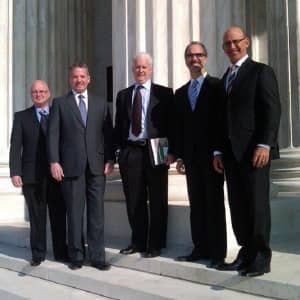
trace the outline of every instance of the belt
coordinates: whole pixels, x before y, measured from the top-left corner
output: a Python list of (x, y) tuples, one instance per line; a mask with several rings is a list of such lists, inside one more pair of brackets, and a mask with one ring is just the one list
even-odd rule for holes
[(129, 140), (127, 142), (128, 145), (132, 146), (141, 147), (145, 147), (147, 144), (147, 140), (145, 139), (143, 140), (139, 140), (135, 141)]

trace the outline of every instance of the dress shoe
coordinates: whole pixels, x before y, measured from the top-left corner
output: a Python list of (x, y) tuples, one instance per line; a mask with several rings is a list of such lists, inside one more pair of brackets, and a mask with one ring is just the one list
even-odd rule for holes
[(242, 276), (252, 277), (259, 276), (263, 275), (265, 273), (269, 273), (270, 271), (270, 267), (271, 257), (272, 256), (268, 255), (267, 256), (260, 253), (258, 253), (255, 259), (252, 264), (251, 264), (247, 267), (241, 270), (240, 270), (239, 274)]
[(194, 252), (193, 251), (190, 255), (184, 256), (180, 256), (175, 259), (177, 261), (181, 261), (192, 262), (200, 260), (204, 260), (208, 259), (208, 256), (202, 255), (198, 253)]
[(72, 270), (77, 270), (81, 268), (82, 268), (83, 263), (80, 261), (76, 262), (78, 261), (73, 261), (75, 262), (72, 262), (69, 264), (69, 268)]
[(130, 245), (128, 247), (120, 250), (120, 253), (123, 254), (128, 255), (133, 254), (139, 252), (145, 252), (145, 249), (140, 249), (134, 246)]
[(246, 263), (243, 259), (239, 258), (238, 258), (231, 263), (225, 263), (221, 264), (216, 267), (217, 270), (228, 271), (238, 271), (243, 269), (247, 267), (249, 264)]
[(32, 259), (30, 263), (31, 266), (36, 267), (34, 266), (39, 266), (42, 262), (43, 261), (45, 260), (43, 259)]
[(224, 259), (212, 259), (208, 265), (207, 267), (210, 268), (217, 269), (218, 271), (218, 268), (223, 266), (225, 262), (224, 263)]
[(161, 252), (160, 250), (156, 249), (153, 249), (149, 250), (141, 256), (143, 256), (145, 258), (152, 258), (160, 256)]
[(97, 269), (102, 271), (106, 271), (110, 269), (111, 267), (111, 265), (104, 262), (93, 262), (92, 261), (91, 266)]

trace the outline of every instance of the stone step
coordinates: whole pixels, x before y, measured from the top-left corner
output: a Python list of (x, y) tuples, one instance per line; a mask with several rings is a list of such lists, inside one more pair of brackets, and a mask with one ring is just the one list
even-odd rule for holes
[[(19, 278), (14, 278), (11, 273), (9, 278), (5, 277), (5, 282), (7, 285), (7, 290), (12, 290), (16, 293), (24, 295), (24, 298), (0, 298), (3, 299), (44, 299), (42, 300), (58, 299), (62, 300), (67, 299), (81, 300), (111, 298), (109, 299), (132, 300), (197, 300), (201, 299), (212, 300), (238, 300), (242, 298), (243, 300), (266, 299), (259, 296), (247, 295), (213, 286), (202, 285), (188, 281), (151, 274), (146, 273), (113, 266), (110, 271), (99, 271), (85, 264), (81, 270), (71, 271), (66, 265), (49, 260), (47, 260), (37, 267), (31, 267), (27, 261), (31, 254), (28, 249), (0, 244), (0, 277), (4, 273), (3, 269), (18, 272)], [(40, 289), (43, 289), (46, 281), (52, 290), (45, 289), (39, 296), (36, 292)], [(72, 288), (71, 293), (69, 290), (69, 297), (63, 297), (67, 287)], [(80, 292), (85, 294), (80, 298), (75, 296)], [(16, 295), (9, 292), (5, 292), (9, 295)], [(37, 279), (43, 279), (43, 282)]]
[[(178, 247), (173, 247), (163, 251), (161, 257), (150, 259), (143, 258), (138, 254), (127, 256), (119, 254), (119, 249), (127, 245), (122, 240), (117, 243), (108, 243), (106, 251), (108, 261), (118, 268), (129, 269), (142, 272), (140, 276), (149, 273), (171, 277), (181, 281), (193, 282), (199, 284), (205, 284), (216, 287), (222, 290), (227, 289), (278, 299), (300, 299), (300, 249), (299, 236), (283, 240), (273, 241), (272, 246), (273, 252), (272, 267), (271, 265), (272, 272), (263, 276), (254, 278), (247, 278), (238, 276), (236, 272), (223, 272), (210, 269), (206, 267), (206, 261), (200, 261), (196, 263), (180, 262), (175, 261), (174, 258), (180, 255), (186, 254), (189, 249)], [(21, 247), (29, 247), (28, 237), (29, 231), (27, 225), (19, 223), (5, 226), (0, 226), (0, 242)], [(28, 249), (24, 248), (19, 251), (18, 256), (8, 255), (12, 257), (20, 257), (27, 260), (30, 256)], [(230, 261), (236, 256), (237, 248), (229, 250), (227, 260)], [(5, 260), (8, 257), (3, 257), (0, 261), (0, 266), (5, 267)], [(0, 251), (1, 252), (10, 254), (9, 250)], [(108, 271), (104, 274), (111, 274)], [(7, 245), (4, 247), (12, 247)]]

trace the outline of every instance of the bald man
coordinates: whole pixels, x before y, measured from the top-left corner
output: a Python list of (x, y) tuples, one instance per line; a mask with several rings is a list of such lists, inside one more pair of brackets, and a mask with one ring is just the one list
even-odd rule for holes
[(56, 260), (63, 261), (67, 261), (66, 232), (66, 217), (65, 206), (60, 194), (60, 185), (50, 175), (48, 164), (46, 149), (46, 141), (47, 121), (49, 113), (49, 104), (50, 92), (47, 83), (38, 79), (32, 83), (30, 92), (33, 105), (29, 108), (15, 113), (11, 137), (10, 156), (9, 161), (11, 181), (14, 186), (22, 189), (28, 209), (30, 225), (30, 242), (32, 254), (31, 266), (39, 266), (46, 256), (46, 228), (47, 206), (48, 205), (52, 235), (52, 240), (54, 256)]
[(238, 270), (241, 276), (259, 276), (269, 272), (271, 259), (270, 236), (271, 223), (270, 218), (269, 189), (269, 176), (271, 160), (279, 157), (278, 145), (277, 140), (280, 118), (280, 101), (277, 80), (272, 68), (264, 64), (253, 61), (248, 57), (247, 50), (251, 42), (240, 27), (231, 27), (223, 35), (223, 49), (230, 62), (227, 72), (223, 76), (220, 99), (223, 99), (223, 106), (219, 111), (221, 112), (219, 129), (220, 133), (214, 155), (214, 169), (221, 174), (225, 169), (228, 191), (228, 195), (233, 229), (238, 243), (241, 247), (236, 260), (232, 263), (219, 266), (220, 270)]

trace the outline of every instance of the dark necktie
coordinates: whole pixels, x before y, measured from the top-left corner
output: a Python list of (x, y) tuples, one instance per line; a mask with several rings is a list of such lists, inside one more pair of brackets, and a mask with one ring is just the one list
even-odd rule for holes
[(87, 111), (85, 103), (83, 99), (84, 99), (84, 96), (82, 95), (80, 95), (78, 96), (79, 100), (79, 109), (81, 116), (84, 126), (86, 126), (87, 115)]
[(144, 87), (141, 86), (138, 86), (136, 89), (132, 107), (132, 134), (135, 136), (139, 136), (139, 135), (141, 132), (141, 128), (142, 110), (142, 96), (140, 90), (140, 89)]
[(41, 116), (40, 121), (40, 125), (43, 133), (46, 137), (47, 131), (47, 126), (48, 120), (48, 116), (46, 111), (40, 110), (39, 112)]
[(191, 107), (194, 112), (194, 110), (197, 102), (198, 94), (198, 90), (197, 88), (199, 83), (198, 80), (194, 80), (192, 83), (190, 90), (189, 97)]
[(234, 80), (235, 80), (237, 73), (237, 69), (239, 68), (235, 65), (233, 65), (230, 69), (230, 71), (227, 83), (227, 90), (226, 88), (227, 94), (230, 94)]

